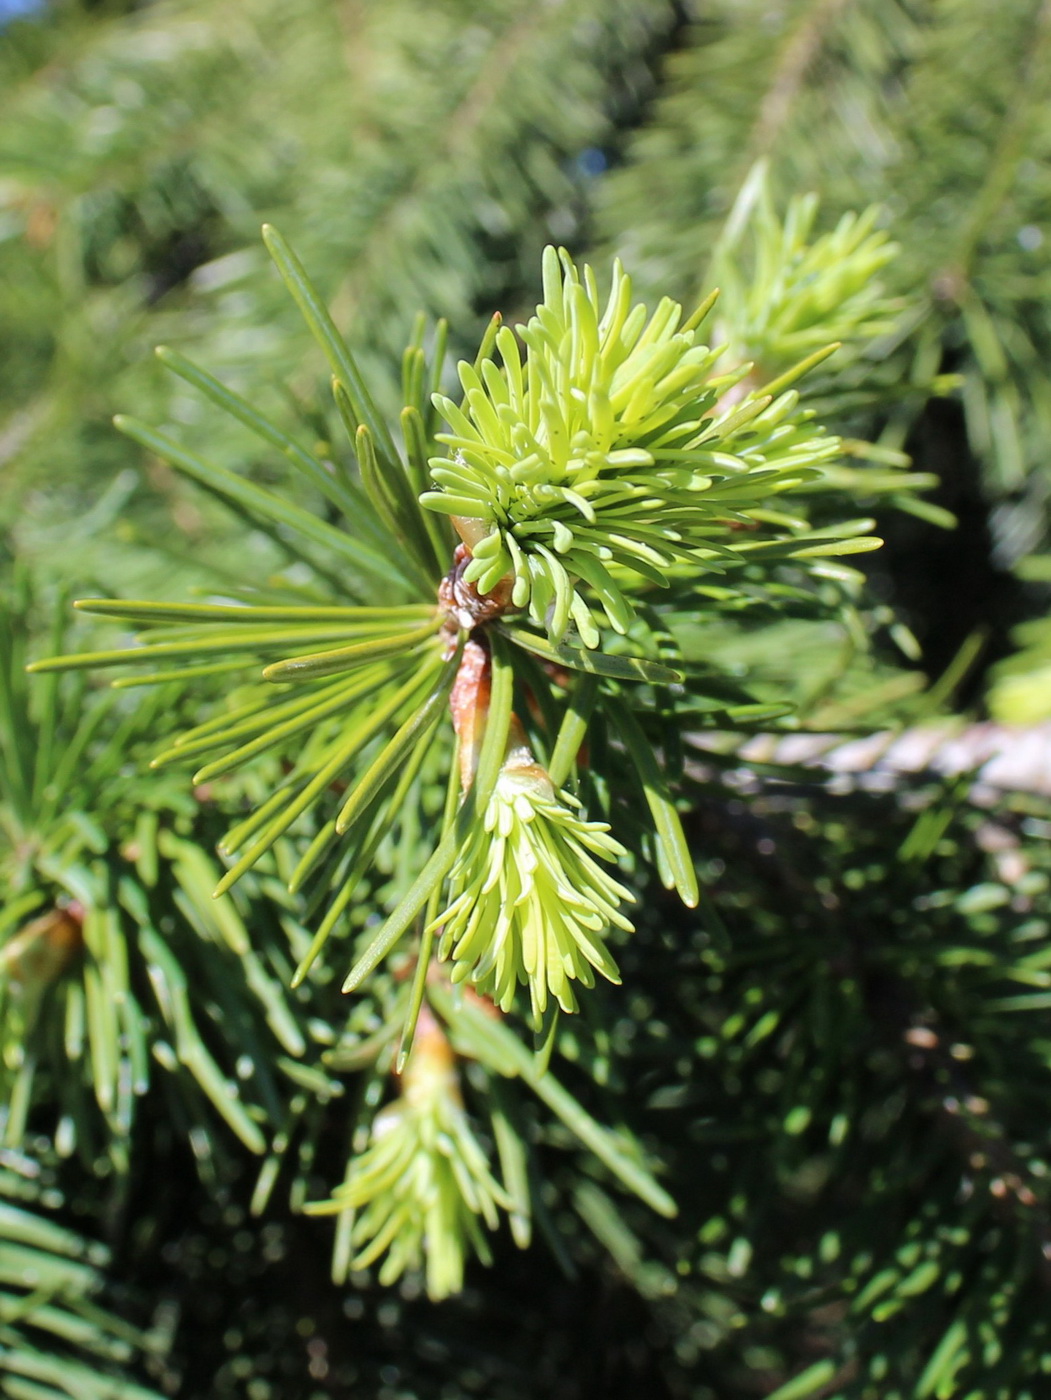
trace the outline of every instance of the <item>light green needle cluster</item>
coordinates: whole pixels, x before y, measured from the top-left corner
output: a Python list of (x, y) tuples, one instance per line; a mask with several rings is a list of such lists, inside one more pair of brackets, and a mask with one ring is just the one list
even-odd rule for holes
[(492, 1259), (482, 1226), (496, 1230), (499, 1210), (514, 1210), (514, 1203), (490, 1171), (487, 1156), (473, 1130), (462, 1101), (455, 1061), (446, 1041), (426, 1013), (421, 1018), (421, 1037), (405, 1073), (401, 1096), (375, 1116), (368, 1147), (351, 1162), (345, 1181), (334, 1191), (333, 1200), (308, 1207), (314, 1213), (357, 1211), (351, 1233), (351, 1269), (364, 1270), (386, 1255), (379, 1272), (380, 1283), (390, 1285), (407, 1271), (424, 1268), (428, 1295), (436, 1301), (461, 1291), (466, 1258), (472, 1252), (487, 1263)]
[(575, 799), (565, 792), (557, 793), (544, 770), (531, 761), (510, 761), (502, 768), (483, 822), (476, 825), (451, 874), (452, 901), (434, 923), (443, 927), (439, 955), (453, 960), (452, 980), (469, 981), (506, 1011), (511, 1008), (518, 984), (528, 985), (534, 1021), (543, 1016), (551, 996), (567, 1013), (578, 1009), (572, 982), (593, 986), (595, 970), (614, 983), (621, 979), (602, 935), (611, 924), (631, 933), (634, 927), (617, 906), (633, 897), (593, 857), (614, 861), (625, 852), (604, 823), (584, 820)]
[(708, 276), (719, 286), (718, 325), (734, 362), (753, 361), (765, 376), (776, 374), (833, 340), (845, 342), (855, 354), (874, 337), (889, 331), (901, 315), (901, 303), (885, 296), (877, 278), (900, 250), (876, 224), (881, 211), (876, 205), (861, 213), (845, 212), (833, 230), (809, 242), (820, 203), (814, 193), (795, 197), (789, 203), (783, 219), (778, 214), (771, 194), (767, 164), (759, 161), (742, 188), (715, 250)]
[(715, 296), (684, 322), (680, 305), (665, 297), (650, 317), (642, 304), (632, 305), (631, 281), (617, 263), (604, 310), (591, 268), (579, 271), (567, 254), (547, 248), (544, 260), (544, 301), (519, 335), (528, 352), (524, 363), (514, 333), (504, 326), (492, 338), (502, 364), (482, 353), (474, 367), (461, 362), (462, 407), (438, 394), (434, 401), (452, 430), (437, 437), (451, 452), (429, 460), (436, 489), (421, 496), (423, 505), (454, 517), (474, 556), (464, 576), (484, 594), (513, 578), (513, 600), (558, 641), (573, 623), (588, 647), (599, 646), (599, 633), (585, 589), (615, 630), (624, 634), (635, 617), (629, 596), (650, 585), (667, 586), (672, 566), (687, 564), (695, 572), (738, 562), (733, 531), (737, 524), (757, 525), (750, 512), (812, 477), (814, 466), (837, 454), (839, 444), (813, 428), (797, 408), (797, 395), (752, 393), (728, 408), (726, 395), (748, 368), (716, 376), (718, 353), (699, 342), (697, 329)]

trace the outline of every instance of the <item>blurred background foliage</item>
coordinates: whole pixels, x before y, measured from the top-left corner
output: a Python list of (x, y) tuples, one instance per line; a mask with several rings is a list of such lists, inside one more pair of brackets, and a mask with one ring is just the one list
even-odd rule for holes
[[(24, 1400), (162, 1393), (269, 1400), (353, 1393), (426, 1398), (822, 1396), (1038, 1398), (1047, 1388), (1051, 1132), (1048, 808), (1034, 748), (1032, 793), (991, 795), (924, 777), (853, 786), (801, 769), (742, 770), (731, 754), (687, 763), (690, 832), (709, 898), (699, 921), (650, 890), (623, 958), (624, 988), (603, 988), (562, 1048), (557, 1073), (600, 1119), (632, 1131), (662, 1159), (682, 1217), (669, 1224), (622, 1200), (558, 1124), (529, 1120), (551, 1221), (526, 1255), (499, 1239), (496, 1265), (436, 1312), (410, 1278), (396, 1291), (329, 1283), (330, 1230), (298, 1209), (339, 1176), (359, 1104), (326, 1119), (317, 1106), (344, 1087), (325, 1067), (338, 1033), (367, 1038), (391, 985), (349, 1009), (327, 967), (293, 995), (286, 981), (310, 936), (267, 876), (218, 917), (200, 888), (221, 822), (212, 797), (144, 779), (120, 695), (79, 739), (89, 689), (19, 690), (20, 657), (42, 654), (65, 590), (147, 596), (222, 585), (231, 550), (262, 577), (282, 563), (281, 547), (111, 430), (115, 410), (170, 423), (220, 463), (270, 480), (274, 469), (152, 359), (160, 341), (191, 355), (298, 434), (328, 442), (323, 366), (259, 245), (259, 223), (272, 220), (296, 246), (382, 396), (417, 311), (449, 318), (455, 353), (467, 352), (494, 308), (515, 319), (537, 300), (541, 246), (625, 260), (642, 294), (694, 300), (737, 252), (731, 216), (756, 161), (765, 159), (774, 204), (817, 193), (816, 236), (872, 203), (900, 251), (880, 272), (886, 315), (834, 381), (840, 429), (939, 478), (919, 514), (877, 503), (886, 549), (869, 558), (864, 640), (767, 617), (749, 632), (706, 623), (708, 652), (767, 699), (805, 698), (814, 727), (852, 731), (914, 723), (935, 712), (1033, 725), (1051, 716), (1051, 460), (1051, 2), (915, 0), (234, 0), (57, 0), (0, 2), (0, 574), (4, 611), (2, 782), (7, 974), (12, 931), (50, 907), (95, 906), (128, 950), (124, 970), (138, 1019), (113, 1027), (117, 1000), (42, 971), (38, 996), (63, 1003), (63, 1034), (42, 1035), (32, 1075), (7, 997), (3, 1071), (27, 1117), (0, 1149), (0, 1393)], [(148, 1049), (157, 1083), (127, 1095), (134, 1039)], [(100, 1011), (79, 1040), (68, 1029), (77, 995)], [(764, 327), (736, 354), (777, 355)], [(69, 1228), (110, 1244), (84, 1255)]]

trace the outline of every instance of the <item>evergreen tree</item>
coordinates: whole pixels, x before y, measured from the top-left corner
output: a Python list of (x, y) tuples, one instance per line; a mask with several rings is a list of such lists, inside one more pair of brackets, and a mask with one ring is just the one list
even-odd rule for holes
[[(102, 1262), (62, 1230), (14, 1210), (4, 1220), (0, 1392), (18, 1397), (143, 1394), (118, 1368), (178, 1395), (550, 1395), (1034, 1397), (1047, 1387), (1048, 1151), (1048, 804), (1039, 784), (982, 772), (964, 703), (1028, 722), (1047, 713), (1043, 527), (1050, 7), (1024, 0), (999, 6), (824, 0), (697, 5), (327, 5), (207, 7), (171, 0), (130, 13), (59, 6), (0, 33), (4, 387), (7, 540), (0, 664), (2, 1135), (13, 1191), (40, 1170), (116, 1249), (110, 1272), (138, 1290), (88, 1304)], [(152, 1334), (120, 1329), (115, 1299), (134, 1317), (159, 1309)], [(1003, 663), (1006, 625), (1026, 618), (1021, 651)], [(84, 600), (71, 630), (64, 583)]]

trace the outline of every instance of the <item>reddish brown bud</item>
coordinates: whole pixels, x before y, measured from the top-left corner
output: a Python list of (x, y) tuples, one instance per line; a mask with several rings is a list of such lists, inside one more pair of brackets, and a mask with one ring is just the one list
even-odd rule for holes
[(469, 630), (504, 615), (511, 607), (511, 597), (514, 581), (511, 575), (501, 579), (489, 593), (481, 594), (474, 583), (464, 582), (463, 575), (472, 557), (468, 547), (462, 543), (455, 549), (453, 566), (440, 584), (438, 593), (439, 605), (462, 630)]
[(490, 702), (491, 680), (491, 664), (488, 646), (472, 638), (466, 643), (450, 698), (450, 706), (454, 727), (460, 746), (461, 787), (466, 791), (473, 780)]
[(79, 904), (73, 903), (66, 907), (53, 909), (24, 926), (0, 951), (0, 967), (12, 980), (27, 986), (40, 986), (49, 984), (61, 975), (83, 947), (83, 910)]
[(425, 1001), (420, 1010), (411, 1054), (401, 1077), (402, 1093), (410, 1104), (431, 1098), (437, 1091), (461, 1101), (456, 1056), (444, 1031)]

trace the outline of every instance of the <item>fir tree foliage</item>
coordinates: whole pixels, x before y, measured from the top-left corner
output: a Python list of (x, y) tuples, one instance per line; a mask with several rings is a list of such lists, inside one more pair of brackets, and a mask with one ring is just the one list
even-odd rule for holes
[[(801, 358), (825, 347), (832, 340), (845, 343), (846, 352), (860, 353), (877, 337), (892, 332), (904, 308), (901, 300), (888, 297), (880, 279), (902, 250), (878, 224), (883, 210), (874, 204), (863, 213), (845, 212), (831, 232), (812, 237), (821, 202), (815, 192), (790, 198), (783, 219), (778, 216), (771, 187), (769, 160), (758, 160), (744, 181), (710, 259), (709, 276), (720, 289), (715, 322), (730, 340), (726, 348), (731, 361), (759, 366), (761, 375), (782, 374)], [(841, 368), (846, 356), (839, 355), (836, 366)]]
[[(195, 1394), (282, 1391), (322, 1307), (314, 1257), (272, 1267), (285, 1314), (245, 1297), (242, 1236), (269, 1252), (281, 1211), (332, 1196), (337, 1281), (366, 1257), (399, 1282), (381, 1301), (341, 1288), (308, 1345), (311, 1387), (519, 1397), (604, 1387), (642, 1395), (1041, 1400), (1047, 1361), (1046, 803), (855, 770), (821, 791), (813, 771), (737, 754), (753, 727), (880, 735), (943, 705), (976, 651), (972, 641), (934, 688), (864, 646), (871, 634), (917, 649), (843, 562), (771, 549), (891, 505), (945, 525), (955, 482), (978, 464), (994, 547), (979, 611), (996, 622), (1002, 568), (1014, 565), (1045, 608), (1049, 6), (1042, 0), (752, 0), (554, 5), (260, 3), (168, 0), (133, 11), (63, 3), (0, 38), (0, 453), (17, 547), (46, 581), (75, 574), (102, 619), (87, 641), (137, 656), (106, 705), (90, 666), (64, 682), (54, 749), (70, 754), (81, 718), (98, 716), (84, 752), (110, 755), (62, 818), (20, 798), (48, 738), (47, 679), (3, 688), (4, 868), (18, 911), (2, 927), (7, 1093), (28, 1106), (26, 1140), (79, 1116), (75, 1144), (122, 1193), (135, 1178), (125, 1124), (99, 1106), (90, 1038), (72, 1058), (42, 1015), (86, 995), (90, 956), (74, 950), (86, 868), (123, 934), (106, 945), (143, 1011), (152, 1087), (132, 1104), (138, 1151), (156, 1131), (192, 1143), (211, 1219), (199, 1274), (166, 1249), (162, 1288), (181, 1285), (203, 1358), (216, 1311), (234, 1318), (225, 1362), (200, 1360)], [(837, 448), (785, 497), (724, 523), (733, 566), (663, 537), (659, 564), (606, 539), (601, 591), (555, 547), (590, 524), (568, 498), (523, 512), (500, 474), (511, 362), (489, 336), (470, 380), (439, 370), (446, 331), (417, 327), (399, 391), (386, 363), (419, 306), (449, 320), (453, 357), (472, 354), (482, 305), (527, 321), (542, 244), (590, 240), (599, 283), (617, 254), (650, 308), (666, 295), (687, 309), (721, 285), (694, 344), (727, 345), (708, 386), (725, 416), (835, 339), (848, 342), (788, 387), (804, 396), (785, 421)], [(517, 872), (494, 862), (489, 816), (515, 840), (588, 826), (607, 904), (635, 927), (574, 925), (618, 965), (613, 986), (573, 939), (569, 966), (517, 988), (503, 1017), (486, 1000), (524, 924), (505, 923), (500, 962), (442, 948), (443, 911)], [(33, 1400), (121, 1384), (83, 1331), (47, 1332), (76, 1291), (42, 1301), (19, 1282), (0, 1346), (48, 1353), (48, 1374), (0, 1371), (0, 1387)], [(352, 366), (323, 335), (340, 389), (318, 409), (293, 307), (247, 244), (263, 216), (289, 230), (335, 318), (350, 327)], [(1046, 627), (1030, 624), (992, 694), (999, 715), (1022, 722), (1047, 714)], [(509, 606), (514, 572), (463, 580), (483, 537), (521, 553), (530, 589), (569, 579), (570, 623)], [(502, 1248), (493, 1210), (523, 1245), (533, 1229), (582, 1274), (568, 1285), (535, 1252), (487, 1276), (484, 1321), (471, 1286), (473, 1253)], [(484, 491), (456, 529), (418, 496), (443, 493), (430, 459), (464, 470), (441, 433), (468, 439)], [(231, 1205), (213, 1170), (225, 1147), (248, 1162), (265, 1225), (229, 1239)], [(251, 955), (261, 957), (308, 1048), (282, 1052)], [(425, 1112), (410, 1114), (405, 1086), (423, 1068), (432, 1019), (447, 1043)], [(526, 387), (533, 358), (574, 380), (578, 360), (538, 333), (513, 347)], [(103, 641), (111, 597), (178, 598), (196, 583), (192, 616), (124, 603), (122, 635)], [(141, 886), (152, 927), (186, 980), (149, 956), (123, 900)], [(543, 384), (522, 421), (548, 471), (552, 395)], [(229, 869), (263, 843), (216, 904), (214, 847), (226, 820)], [(219, 1078), (177, 1059), (179, 1019), (204, 1041)], [(972, 606), (954, 576), (931, 628), (950, 632)], [(436, 1297), (466, 1281), (468, 1295), (431, 1315), (411, 1298), (421, 1272)], [(97, 425), (129, 404), (153, 427), (122, 440)], [(177, 343), (217, 377), (166, 351), (167, 377), (144, 354), (145, 337)], [(651, 106), (639, 51), (656, 34), (666, 49)], [(563, 315), (570, 268), (562, 261), (537, 322)], [(151, 1184), (144, 1228), (162, 1229), (167, 1170)], [(947, 543), (950, 564), (985, 559), (973, 533)], [(945, 473), (939, 506), (915, 495), (930, 464)], [(259, 1157), (231, 1120), (241, 1106), (266, 1145)], [(574, 398), (564, 420), (591, 433), (590, 409)], [(37, 633), (29, 657), (67, 645)], [(581, 1011), (557, 1018), (557, 984)], [(262, 669), (305, 661), (327, 675)], [(700, 904), (685, 915), (659, 883)], [(433, 392), (463, 416), (440, 422)], [(352, 962), (356, 994), (337, 995)]]
[[(537, 652), (601, 677), (684, 683), (686, 671), (602, 647), (603, 625), (625, 635), (636, 618), (604, 561), (619, 565), (627, 581), (665, 589), (681, 610), (703, 574), (747, 563), (761, 573), (789, 563), (827, 578), (827, 558), (875, 545), (861, 520), (815, 530), (772, 504), (812, 480), (814, 463), (834, 456), (839, 443), (817, 435), (795, 392), (751, 393), (742, 404), (720, 413), (710, 351), (695, 347), (692, 330), (677, 334), (680, 311), (666, 302), (650, 321), (643, 307), (630, 308), (630, 283), (617, 269), (604, 323), (599, 322), (594, 279), (551, 251), (545, 264), (546, 297), (524, 338), (532, 350), (525, 371), (505, 334), (503, 376), (481, 351), (476, 372), (464, 367), (468, 408), (498, 441), (475, 440), (475, 499), (451, 495), (450, 470), (471, 471), (429, 454), (427, 385), (437, 378), (418, 341), (405, 352), (400, 451), (344, 342), (291, 248), (271, 229), (267, 245), (331, 364), (335, 404), (352, 438), (359, 476), (331, 469), (209, 376), (166, 350), (161, 357), (307, 475), (345, 517), (343, 530), (204, 460), (149, 427), (122, 419), (125, 430), (191, 476), (343, 561), (337, 604), (319, 590), (316, 604), (269, 604), (250, 591), (242, 604), (81, 603), (87, 610), (152, 624), (135, 647), (36, 664), (34, 669), (150, 664), (143, 681), (214, 676), (263, 662), (256, 687), (245, 703), (180, 735), (156, 763), (224, 751), (195, 772), (197, 782), (225, 773), (298, 734), (305, 738), (289, 776), (222, 844), (236, 858), (216, 890), (225, 893), (357, 762), (356, 777), (334, 816), (320, 821), (291, 883), (297, 887), (342, 838), (354, 852), (298, 980), (344, 909), (376, 838), (405, 796), (449, 700), (462, 758), (463, 805), (449, 804), (439, 842), (415, 883), (348, 976), (348, 988), (360, 985), (442, 887), (475, 821), (484, 821), (506, 763), (514, 686), (527, 684), (549, 733), (569, 776), (583, 732), (580, 714), (565, 703), (574, 686), (531, 660)], [(632, 714), (632, 686), (610, 699), (654, 813), (660, 861), (688, 903), (697, 899), (675, 812)], [(466, 512), (504, 509), (506, 476), (523, 520), (479, 539)], [(477, 980), (489, 977), (489, 954), (472, 931), (456, 944)], [(477, 692), (458, 703), (452, 692), (474, 630)], [(546, 1004), (547, 973), (534, 954), (515, 973), (530, 984), (536, 1013)], [(430, 519), (420, 505), (441, 506), (465, 539), (456, 557)], [(402, 601), (372, 602), (388, 558), (402, 577)], [(506, 432), (480, 387), (485, 376), (503, 406), (502, 422), (532, 424), (530, 439)], [(609, 883), (593, 908), (602, 926), (614, 915)], [(514, 613), (527, 606), (548, 640), (521, 628)], [(323, 591), (336, 573), (307, 552)], [(465, 414), (436, 394), (435, 407), (464, 427)], [(653, 650), (653, 623), (643, 622), (635, 648)], [(580, 458), (538, 453), (537, 435)], [(457, 917), (471, 919), (460, 888), (454, 899)], [(442, 490), (423, 494), (429, 464)], [(590, 686), (588, 704), (603, 706), (604, 690)], [(507, 615), (499, 637), (482, 630)]]
[[(494, 319), (473, 367), (461, 364), (462, 407), (439, 392), (444, 327), (429, 358), (422, 321), (403, 358), (403, 410), (393, 432), (299, 259), (276, 230), (265, 230), (268, 248), (332, 370), (333, 411), (350, 435), (350, 452), (323, 459), (210, 375), (170, 349), (159, 352), (164, 363), (291, 465), (328, 504), (322, 517), (132, 419), (119, 423), (135, 440), (296, 546), (299, 572), (243, 585), (207, 602), (82, 600), (80, 610), (141, 626), (128, 646), (33, 663), (37, 673), (131, 666), (133, 686), (226, 697), (154, 756), (154, 767), (190, 761), (196, 783), (229, 782), (253, 804), (219, 844), (230, 866), (214, 891), (223, 900), (241, 879), (268, 879), (275, 857), (293, 895), (307, 885), (323, 915), (291, 981), (308, 986), (331, 938), (344, 947), (355, 896), (380, 873), (393, 831), (405, 848), (385, 923), (358, 944), (344, 989), (364, 988), (373, 1030), (336, 1043), (330, 1065), (367, 1065), (376, 1086), (390, 1065), (402, 1074), (402, 1096), (369, 1125), (329, 1206), (345, 1222), (336, 1240), (343, 1271), (379, 1260), (388, 1282), (423, 1261), (434, 1297), (458, 1288), (466, 1253), (482, 1253), (498, 1206), (511, 1212), (520, 1244), (528, 1235), (527, 1171), (500, 1111), (491, 1118), (505, 1183), (498, 1185), (461, 1105), (453, 1053), (477, 1062), (483, 1077), (521, 1079), (622, 1182), (663, 1215), (675, 1209), (646, 1166), (589, 1117), (545, 1066), (558, 1038), (557, 1010), (577, 1010), (578, 990), (619, 975), (608, 941), (629, 934), (630, 866), (647, 860), (690, 907), (700, 897), (666, 761), (686, 723), (746, 726), (781, 714), (681, 647), (675, 625), (700, 603), (729, 618), (768, 596), (794, 600), (813, 620), (849, 617), (857, 578), (834, 557), (875, 546), (867, 520), (838, 519), (814, 529), (801, 511), (815, 488), (829, 502), (836, 491), (821, 475), (842, 445), (817, 427), (791, 384), (836, 347), (812, 353), (768, 385), (733, 395), (751, 366), (720, 376), (696, 334), (713, 297), (685, 324), (675, 303), (632, 307), (630, 282), (618, 266), (603, 314), (593, 273), (552, 249), (544, 256), (545, 298), (518, 345)], [(539, 1061), (467, 997), (515, 1013), (521, 985), (529, 989), (527, 1016), (544, 1047)], [(396, 993), (381, 965), (417, 929), (409, 986)], [(418, 841), (436, 777), (445, 802), (432, 843)], [(863, 300), (858, 270), (835, 284), (854, 308)], [(795, 238), (782, 240), (786, 265), (806, 254)], [(241, 778), (263, 763), (270, 789)], [(826, 249), (818, 264), (833, 278), (837, 267)], [(631, 810), (638, 792), (649, 820)]]
[(331, 1201), (313, 1210), (347, 1212), (352, 1252), (348, 1267), (359, 1271), (386, 1254), (378, 1281), (390, 1285), (407, 1270), (425, 1267), (427, 1292), (436, 1301), (462, 1290), (465, 1250), (492, 1262), (482, 1226), (496, 1230), (499, 1209), (514, 1211), (516, 1204), (491, 1173), (487, 1157), (464, 1110), (455, 1056), (443, 1031), (428, 1009), (418, 1022), (414, 1054), (401, 1077), (401, 1097), (381, 1109), (372, 1121), (367, 1148), (351, 1160), (344, 1182), (336, 1188)]
[[(1027, 725), (1045, 722), (1051, 712), (1051, 623), (1046, 619), (1036, 619), (1020, 625), (1012, 636), (1018, 651), (997, 667), (990, 693), (990, 708), (997, 719), (1012, 725)], [(1025, 561), (1020, 570), (1022, 576), (1035, 581), (1044, 582), (1047, 556), (1035, 556)]]
[[(495, 334), (503, 371), (483, 357), (478, 370), (462, 363), (463, 410), (442, 397), (437, 404), (455, 432), (438, 435), (457, 455), (429, 463), (439, 491), (424, 494), (423, 504), (464, 520), (472, 558), (462, 577), (486, 595), (504, 578), (513, 577), (511, 601), (559, 643), (572, 621), (585, 646), (598, 647), (601, 635), (574, 578), (598, 594), (607, 626), (626, 634), (635, 614), (607, 565), (615, 564), (664, 588), (673, 563), (720, 573), (771, 544), (782, 557), (843, 554), (871, 547), (860, 521), (834, 531), (839, 540), (813, 537), (796, 522), (790, 546), (786, 536), (787, 512), (771, 516), (771, 539), (763, 539), (761, 510), (772, 512), (783, 494), (806, 486), (816, 465), (836, 455), (840, 446), (795, 415), (799, 395), (788, 389), (793, 373), (719, 412), (719, 394), (733, 386), (714, 371), (718, 356), (696, 340), (709, 300), (683, 323), (681, 307), (665, 299), (651, 318), (631, 300), (631, 283), (618, 264), (604, 311), (590, 268), (581, 273), (549, 249), (544, 268), (545, 298), (534, 319), (519, 331), (528, 355), (524, 372), (515, 337), (506, 329)], [(760, 532), (736, 544), (727, 527), (733, 520)]]
[[(683, 1115), (705, 1146), (706, 1167), (692, 1206), (679, 1199), (697, 1234), (668, 1242), (681, 1279), (663, 1315), (667, 1326), (699, 1322), (678, 1352), (683, 1364), (714, 1369), (726, 1388), (848, 1398), (1040, 1396), (1047, 1376), (1047, 1071), (1041, 1049), (1048, 996), (1046, 801), (1002, 793), (978, 806), (966, 801), (966, 785), (918, 780), (886, 793), (866, 774), (850, 793), (820, 791), (789, 766), (761, 781), (747, 812), (728, 822), (717, 791), (703, 781), (694, 791), (708, 857), (735, 869), (733, 885), (721, 881), (716, 903), (734, 937), (722, 946), (698, 932), (689, 950), (658, 934), (645, 952), (656, 959), (650, 991), (671, 978), (682, 992), (653, 1017), (667, 1048), (650, 1082), (656, 1117)], [(599, 1237), (617, 1243), (616, 1218), (596, 1201), (587, 1216)], [(690, 957), (699, 957), (707, 971), (694, 987), (680, 974)], [(625, 967), (625, 975), (646, 978), (641, 961)], [(647, 1287), (644, 1262), (636, 1255), (638, 1286)], [(710, 1212), (712, 1189), (724, 1205)]]
[[(0, 615), (0, 757), (5, 775), (0, 820), (5, 839), (3, 874), (8, 896), (0, 925), (0, 1117), (3, 1143), (16, 1149), (46, 1105), (59, 1149), (90, 1161), (101, 1151), (126, 1169), (138, 1105), (160, 1072), (174, 1091), (173, 1115), (186, 1121), (204, 1149), (220, 1121), (254, 1154), (264, 1152), (267, 1125), (280, 1121), (298, 1061), (311, 1049), (306, 1019), (287, 992), (288, 942), (259, 921), (249, 937), (250, 904), (210, 898), (218, 872), (197, 839), (194, 802), (172, 783), (139, 783), (130, 764), (147, 757), (146, 745), (166, 726), (172, 694), (162, 688), (144, 706), (122, 707), (120, 692), (92, 693), (79, 681), (53, 676), (43, 687), (29, 686), (23, 668), (35, 610), (23, 577), (15, 582), (15, 606)], [(65, 629), (61, 616), (51, 631), (52, 648)], [(291, 1066), (292, 1080), (278, 1066)]]
[[(879, 451), (897, 455), (945, 397), (955, 397), (964, 415), (964, 440), (980, 471), (979, 503), (989, 502), (994, 572), (1017, 567), (1023, 581), (1046, 579), (1046, 443), (1051, 422), (1046, 284), (1051, 150), (1048, 97), (1051, 14), (1042, 0), (1011, 0), (997, 8), (995, 25), (981, 0), (943, 5), (876, 0), (795, 0), (772, 8), (762, 0), (688, 6), (684, 41), (668, 59), (653, 116), (633, 137), (624, 163), (597, 192), (602, 246), (632, 264), (644, 295), (659, 289), (688, 301), (699, 284), (718, 281), (703, 252), (723, 246), (754, 162), (765, 160), (776, 202), (814, 190), (833, 219), (873, 204), (886, 211), (902, 251), (882, 272), (887, 296), (907, 298), (910, 310), (894, 333), (874, 340), (856, 372), (845, 374), (842, 404), (864, 414), (878, 385), (887, 408), (879, 432)], [(1045, 714), (1041, 680), (1026, 688), (1023, 672), (1043, 667), (1040, 647), (1013, 667), (994, 703), (1006, 719)], [(969, 496), (966, 462), (952, 462), (946, 492)], [(894, 503), (935, 519), (943, 508), (914, 499)], [(1006, 591), (994, 574), (986, 591)]]
[[(235, 537), (218, 513), (199, 526), (200, 498), (140, 474), (141, 458), (105, 427), (111, 414), (132, 404), (146, 418), (174, 411), (190, 434), (199, 418), (190, 399), (151, 365), (145, 352), (158, 339), (181, 345), (252, 391), (300, 374), (308, 338), (257, 250), (260, 221), (277, 221), (302, 251), (322, 291), (354, 325), (354, 346), (388, 407), (397, 406), (391, 368), (419, 308), (453, 321), (465, 350), (477, 332), (477, 305), (526, 296), (543, 243), (575, 233), (588, 180), (577, 157), (604, 144), (623, 108), (634, 105), (647, 82), (645, 48), (674, 18), (667, 0), (585, 0), (572, 6), (458, 0), (438, 6), (419, 0), (345, 7), (323, 0), (235, 0), (220, 14), (204, 0), (170, 0), (140, 8), (67, 0), (40, 20), (11, 25), (0, 44), (0, 355), (11, 368), (0, 391), (1, 449), (13, 478), (3, 512), (25, 550), (38, 550), (37, 531), (58, 513), (72, 527), (101, 480), (132, 472), (135, 509), (121, 521), (129, 543), (190, 553), (197, 564), (223, 565), (223, 542)], [(283, 396), (272, 407), (286, 429), (302, 422)], [(236, 444), (213, 419), (208, 440), (232, 454)], [(112, 559), (101, 558), (102, 577), (119, 589)]]
[(58, 1223), (41, 1199), (49, 1194), (38, 1186), (39, 1164), (21, 1154), (9, 1153), (0, 1175), (0, 1394), (15, 1400), (41, 1400), (42, 1396), (74, 1400), (158, 1400), (158, 1392), (135, 1383), (126, 1373), (125, 1363), (154, 1349), (150, 1338), (99, 1303), (109, 1251)]
[(618, 908), (633, 897), (593, 857), (612, 863), (627, 851), (608, 836), (608, 824), (581, 820), (579, 800), (566, 792), (555, 793), (549, 776), (527, 752), (512, 750), (500, 773), (482, 821), (475, 825), (450, 874), (450, 904), (435, 917), (434, 929), (441, 932), (439, 958), (453, 960), (453, 982), (469, 977), (475, 987), (505, 1011), (511, 1011), (518, 983), (529, 986), (533, 1019), (540, 1024), (551, 996), (566, 1013), (578, 1010), (573, 980), (592, 987), (596, 970), (613, 982), (620, 981), (616, 966), (602, 936), (611, 924), (630, 934), (633, 926)]

